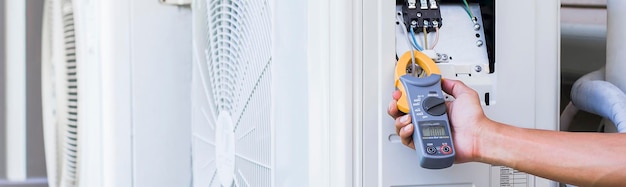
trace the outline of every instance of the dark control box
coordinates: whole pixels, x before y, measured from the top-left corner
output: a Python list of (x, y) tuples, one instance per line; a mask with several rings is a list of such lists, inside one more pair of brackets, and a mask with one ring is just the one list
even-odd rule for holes
[(426, 27), (427, 32), (434, 32), (436, 27), (442, 27), (442, 18), (441, 14), (438, 0), (404, 0), (402, 6), (402, 10), (403, 18), (408, 30), (412, 27), (416, 33), (423, 32), (423, 28)]
[(441, 75), (435, 74), (431, 74), (430, 76), (422, 78), (415, 77), (410, 75), (404, 75), (399, 78), (405, 89), (409, 105), (409, 112), (411, 116), (414, 127), (413, 139), (421, 167), (429, 169), (441, 169), (449, 167), (454, 163), (455, 153), (451, 131), (446, 110), (445, 100), (441, 88)]

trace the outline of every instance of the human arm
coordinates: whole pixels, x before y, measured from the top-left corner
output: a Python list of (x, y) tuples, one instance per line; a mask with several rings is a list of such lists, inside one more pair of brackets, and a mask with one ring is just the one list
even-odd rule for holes
[[(442, 81), (442, 88), (457, 99), (447, 104), (454, 142), (457, 153), (456, 160), (459, 163), (476, 161), (494, 165), (508, 166), (527, 173), (558, 181), (581, 186), (618, 186), (626, 184), (626, 134), (576, 133), (551, 131), (520, 128), (493, 121), (485, 116), (480, 105), (477, 93), (459, 81), (447, 80)], [(393, 95), (394, 100), (390, 104), (388, 113), (396, 119), (396, 129), (402, 140), (403, 144), (413, 148), (412, 139), (413, 125), (409, 125), (411, 122), (410, 117), (399, 112), (395, 103), (401, 93), (395, 91)]]

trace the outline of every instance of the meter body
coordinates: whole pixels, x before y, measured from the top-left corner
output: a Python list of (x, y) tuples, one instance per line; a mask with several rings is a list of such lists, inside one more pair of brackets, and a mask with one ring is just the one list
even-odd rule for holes
[(408, 112), (412, 118), (412, 123), (415, 127), (413, 137), (417, 154), (420, 161), (420, 166), (424, 168), (433, 169), (441, 169), (449, 167), (454, 163), (455, 153), (448, 116), (446, 110), (446, 106), (444, 96), (441, 87), (441, 75), (437, 74), (432, 74), (426, 77), (420, 78), (406, 74), (399, 77), (401, 84), (404, 88), (404, 93), (408, 103)]

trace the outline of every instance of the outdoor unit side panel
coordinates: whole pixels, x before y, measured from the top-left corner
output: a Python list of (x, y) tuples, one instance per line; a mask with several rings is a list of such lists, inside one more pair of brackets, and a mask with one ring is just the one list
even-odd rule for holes
[[(274, 41), (272, 54), (274, 61), (272, 68), (272, 121), (274, 125), (275, 165), (275, 186), (280, 187), (285, 186), (307, 186), (310, 180), (316, 180), (309, 178), (309, 153), (308, 118), (308, 105), (304, 104), (309, 96), (307, 66), (306, 60), (307, 56), (307, 43), (306, 38), (308, 33), (307, 22), (301, 20), (307, 20), (307, 2), (288, 0), (275, 0), (274, 6), (272, 42)], [(297, 10), (292, 7), (304, 7)], [(295, 113), (299, 115), (284, 115)]]
[(131, 10), (131, 1), (121, 0), (110, 0), (108, 1), (99, 1), (99, 8), (102, 15), (100, 31), (101, 35), (100, 48), (102, 53), (101, 58), (103, 62), (101, 70), (102, 72), (102, 96), (104, 101), (102, 104), (102, 121), (103, 177), (103, 186), (129, 187), (132, 186), (133, 176), (132, 153), (132, 136), (131, 132), (132, 126), (132, 106), (131, 99), (132, 95), (131, 70), (131, 37), (131, 18), (130, 14)]
[(155, 1), (132, 1), (131, 8), (131, 64), (132, 93), (133, 153), (133, 186), (141, 187), (154, 186), (189, 186), (191, 182), (190, 110), (191, 70), (191, 12), (189, 8), (165, 5)]
[[(383, 20), (388, 20), (393, 18), (380, 17), (384, 12), (389, 13), (394, 13), (382, 10), (393, 9), (394, 4), (383, 2), (381, 6), (378, 0), (363, 0), (363, 12), (370, 12), (367, 14), (363, 14), (363, 21), (369, 20), (371, 24), (363, 24), (363, 42), (363, 69), (362, 67), (363, 75), (369, 76), (363, 76), (362, 81), (364, 84), (362, 88), (363, 127), (362, 136), (363, 147), (362, 148), (362, 170), (363, 186), (366, 187), (380, 186), (379, 171), (380, 167), (379, 160), (380, 138), (378, 133), (382, 128), (380, 120), (384, 119), (378, 114), (385, 110), (381, 103), (379, 95), (383, 94), (380, 83), (378, 79), (382, 79), (390, 81), (392, 77), (383, 78), (379, 74), (384, 71), (393, 71), (388, 65), (379, 71), (379, 68), (383, 68), (381, 63), (377, 63), (383, 59), (380, 46), (382, 41), (379, 36), (382, 31), (393, 32), (394, 30), (393, 25), (385, 24), (392, 27), (390, 28), (381, 27), (381, 29), (377, 29)], [(385, 55), (394, 55), (394, 50), (386, 50)], [(391, 58), (385, 56), (385, 60), (390, 60)], [(394, 44), (385, 44), (389, 46)]]

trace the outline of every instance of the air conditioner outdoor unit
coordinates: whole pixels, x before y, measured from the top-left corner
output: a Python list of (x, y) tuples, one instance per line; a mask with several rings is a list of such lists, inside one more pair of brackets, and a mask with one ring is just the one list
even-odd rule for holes
[[(340, 114), (337, 110), (329, 110), (328, 100), (318, 100), (330, 93), (331, 86), (328, 81), (328, 62), (315, 62), (308, 59), (307, 37), (313, 33), (307, 27), (307, 2), (293, 1), (258, 0), (249, 1), (235, 0), (193, 0), (191, 4), (193, 15), (192, 131), (192, 144), (193, 186), (316, 186), (314, 172), (330, 172), (332, 168), (318, 169), (316, 165), (324, 165), (319, 159), (333, 154), (346, 156), (347, 148), (330, 152), (320, 152), (314, 151), (329, 148), (321, 143), (334, 139), (318, 129), (329, 122), (329, 114), (338, 119)], [(345, 146), (350, 137), (341, 137), (337, 143)], [(347, 93), (350, 87), (335, 89), (337, 94)], [(337, 172), (348, 169), (339, 163)], [(341, 180), (348, 180), (348, 175), (340, 175)], [(349, 69), (337, 69), (337, 73)], [(343, 100), (336, 103), (343, 106)], [(338, 133), (335, 138), (343, 135)]]
[(190, 182), (190, 114), (191, 50), (190, 44), (191, 13), (189, 8), (170, 6), (156, 1), (132, 1), (120, 0), (108, 1), (86, 0), (47, 0), (45, 8), (42, 54), (42, 90), (47, 169), (50, 186), (183, 186)]
[[(52, 0), (47, 2), (46, 26), (43, 61), (45, 118), (47, 153), (51, 184), (65, 186), (293, 186), (501, 186), (508, 173), (519, 174), (527, 186), (554, 186), (553, 182), (499, 166), (471, 163), (436, 171), (420, 168), (414, 152), (394, 140), (393, 120), (385, 113), (393, 89), (393, 76), (397, 46), (396, 1), (369, 0), (361, 1), (307, 0), (201, 0), (165, 2), (184, 6), (171, 6), (154, 1), (88, 1)], [(497, 95), (497, 104), (485, 106), (486, 113), (494, 119), (531, 128), (556, 129), (558, 111), (558, 2), (547, 3), (537, 0), (524, 3), (494, 1), (495, 17), (495, 53), (496, 71), (483, 89)], [(515, 114), (507, 112), (515, 108), (524, 110)], [(456, 2), (445, 1), (455, 10)]]
[[(322, 0), (300, 2), (284, 0), (265, 1), (207, 0), (192, 1), (193, 20), (193, 75), (192, 120), (193, 186), (413, 186), (496, 186), (514, 184), (523, 184), (529, 186), (553, 186), (557, 183), (504, 167), (475, 163), (464, 164), (441, 170), (431, 170), (420, 168), (414, 151), (403, 146), (394, 137), (393, 121), (386, 113), (387, 104), (394, 89), (393, 78), (396, 51), (401, 54), (405, 49), (397, 45), (396, 1), (342, 1)], [(442, 28), (442, 51), (448, 51), (459, 59), (440, 66), (449, 78), (468, 64), (477, 63), (486, 71), (472, 70), (481, 73), (459, 78), (480, 91), (486, 113), (493, 119), (530, 128), (557, 130), (559, 67), (558, 2), (549, 3), (534, 1), (526, 3), (485, 1), (480, 4), (472, 1), (466, 7), (478, 15), (478, 24), (491, 24), (492, 56), (488, 55), (483, 30), (473, 28), (462, 2), (438, 1), (442, 3), (442, 9), (448, 28)], [(454, 33), (453, 24), (469, 25), (468, 39)], [(456, 49), (455, 40), (478, 48), (465, 51)], [(484, 19), (480, 13), (485, 2), (493, 9)]]

